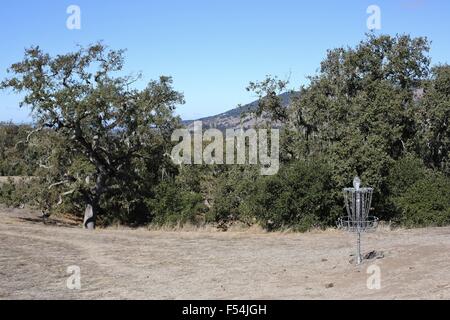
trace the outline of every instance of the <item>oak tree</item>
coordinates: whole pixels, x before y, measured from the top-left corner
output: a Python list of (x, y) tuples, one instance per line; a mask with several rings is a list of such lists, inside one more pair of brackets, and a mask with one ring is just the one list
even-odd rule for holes
[[(75, 192), (81, 196), (85, 208), (84, 221), (85, 228), (93, 229), (100, 209), (102, 197), (108, 194), (136, 196), (157, 175), (161, 165), (164, 161), (164, 145), (170, 138), (171, 131), (178, 125), (178, 119), (173, 114), (175, 106), (183, 102), (183, 95), (172, 88), (172, 81), (170, 77), (162, 77), (158, 80), (152, 81), (142, 90), (134, 89), (133, 84), (141, 77), (123, 76), (124, 52), (107, 49), (101, 42), (73, 52), (53, 57), (43, 51), (38, 47), (27, 48), (23, 60), (12, 65), (8, 71), (11, 76), (1, 82), (0, 89), (9, 88), (24, 94), (21, 106), (30, 106), (35, 122), (34, 132), (45, 130), (53, 130), (61, 143), (55, 144), (55, 148), (60, 148), (59, 159), (47, 167), (57, 166), (59, 181), (53, 181), (48, 188), (57, 186), (62, 188), (65, 196)], [(41, 159), (42, 166), (46, 166), (48, 159)]]

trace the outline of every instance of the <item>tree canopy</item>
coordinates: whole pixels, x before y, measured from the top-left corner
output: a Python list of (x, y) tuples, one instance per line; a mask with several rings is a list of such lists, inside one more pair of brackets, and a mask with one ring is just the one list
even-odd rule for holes
[(124, 197), (138, 194), (148, 184), (156, 181), (158, 173), (164, 163), (164, 146), (169, 140), (171, 132), (177, 125), (177, 120), (173, 115), (174, 106), (183, 102), (183, 95), (173, 90), (171, 77), (162, 77), (156, 81), (151, 81), (144, 90), (133, 89), (132, 84), (138, 79), (135, 77), (114, 75), (122, 70), (124, 62), (123, 51), (110, 50), (101, 44), (95, 44), (72, 53), (52, 57), (36, 47), (26, 50), (24, 60), (15, 64), (8, 71), (13, 75), (2, 82), (1, 87), (25, 93), (22, 105), (30, 106), (36, 123), (35, 133), (48, 128), (53, 130), (60, 143), (53, 145), (58, 150), (52, 150), (52, 155), (61, 150), (55, 163), (45, 163), (46, 159), (42, 159), (43, 165), (51, 168), (54, 164), (61, 170), (52, 178), (53, 182), (49, 187), (60, 185), (65, 187), (65, 195), (76, 192), (82, 195), (86, 207), (85, 226), (93, 229), (102, 196), (117, 193)]

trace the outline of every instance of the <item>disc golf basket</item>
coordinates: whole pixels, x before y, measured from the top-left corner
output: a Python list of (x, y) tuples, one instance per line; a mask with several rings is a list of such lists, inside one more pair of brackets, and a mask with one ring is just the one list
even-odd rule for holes
[(369, 215), (371, 205), (373, 190), (372, 188), (360, 188), (361, 182), (359, 178), (355, 177), (353, 181), (353, 188), (346, 188), (343, 190), (347, 216), (343, 217), (338, 220), (338, 228), (357, 234), (357, 244), (356, 261), (358, 265), (362, 262), (361, 249), (361, 233), (375, 230), (378, 224), (378, 218)]

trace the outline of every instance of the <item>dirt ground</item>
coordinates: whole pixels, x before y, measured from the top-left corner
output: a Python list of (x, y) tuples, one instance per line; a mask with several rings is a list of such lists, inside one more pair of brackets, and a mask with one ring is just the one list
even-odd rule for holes
[[(24, 211), (0, 209), (0, 299), (417, 299), (450, 299), (450, 228), (438, 228), (411, 230), (381, 231), (363, 236), (363, 248), (365, 252), (373, 250), (382, 251), (385, 257), (377, 260), (366, 261), (358, 267), (349, 263), (355, 246), (355, 236), (338, 231), (315, 232), (304, 234), (270, 234), (259, 232), (221, 232), (207, 231), (185, 232), (170, 232), (139, 230), (99, 230), (92, 232), (85, 231), (67, 221), (57, 221), (44, 225), (36, 214)], [(66, 285), (68, 277), (67, 266), (78, 265), (81, 271), (81, 290), (69, 290)], [(371, 275), (366, 272), (373, 263), (381, 268), (381, 289), (368, 289), (367, 280)]]

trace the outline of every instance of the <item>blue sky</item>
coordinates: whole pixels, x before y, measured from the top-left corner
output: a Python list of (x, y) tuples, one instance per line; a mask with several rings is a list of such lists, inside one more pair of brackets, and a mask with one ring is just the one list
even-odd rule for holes
[[(267, 73), (284, 78), (290, 75), (292, 89), (306, 83), (306, 76), (314, 74), (328, 49), (343, 45), (354, 45), (364, 38), (366, 32), (367, 6), (374, 4), (381, 8), (382, 29), (376, 32), (386, 34), (409, 33), (415, 36), (427, 36), (433, 41), (431, 55), (434, 63), (450, 62), (450, 0), (313, 0), (150, 0), (38, 0), (3, 1), (0, 13), (0, 36), (2, 43), (0, 54), (0, 79), (6, 77), (6, 68), (23, 57), (24, 48), (35, 44), (51, 54), (65, 53), (74, 50), (77, 44), (86, 45), (101, 40), (114, 49), (127, 48), (126, 72), (143, 72), (145, 82), (161, 75), (173, 76), (175, 88), (185, 94), (186, 103), (176, 111), (186, 120), (217, 114), (255, 99), (245, 88), (249, 81), (262, 80)], [(30, 122), (29, 109), (18, 109), (20, 97), (8, 92), (0, 92), (0, 121)], [(67, 8), (71, 4), (81, 7), (81, 30), (70, 30), (66, 28)]]

